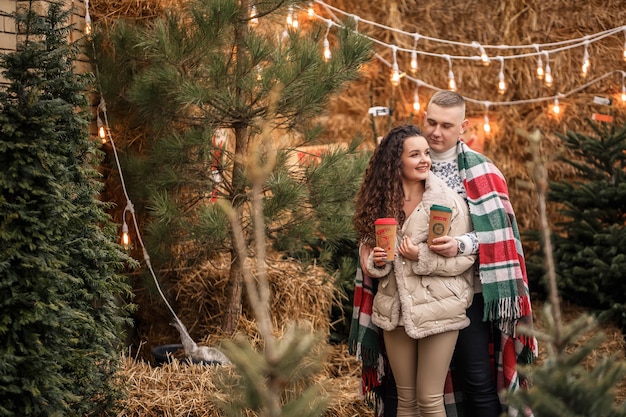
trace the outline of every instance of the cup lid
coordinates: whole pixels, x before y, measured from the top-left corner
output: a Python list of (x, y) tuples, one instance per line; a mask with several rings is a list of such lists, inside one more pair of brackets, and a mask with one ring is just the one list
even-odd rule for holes
[(379, 218), (375, 220), (375, 225), (396, 225), (398, 224), (395, 218)]
[(437, 211), (452, 212), (451, 208), (444, 206), (434, 204), (436, 205), (432, 205), (430, 208), (431, 211)]

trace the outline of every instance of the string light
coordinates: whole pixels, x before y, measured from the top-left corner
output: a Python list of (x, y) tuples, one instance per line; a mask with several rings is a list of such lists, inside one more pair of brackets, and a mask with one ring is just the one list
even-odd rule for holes
[(488, 134), (491, 132), (491, 128), (488, 116), (489, 107), (490, 103), (486, 102), (488, 103), (485, 103), (485, 113), (484, 118), (483, 129), (486, 134)]
[(623, 103), (626, 103), (626, 88), (625, 81), (624, 81), (626, 77), (626, 72), (622, 72), (622, 86), (621, 99)]
[(255, 5), (253, 5), (250, 7), (249, 16), (249, 25), (253, 28), (257, 26), (258, 24), (258, 17), (257, 10)]
[(559, 100), (557, 96), (556, 98), (555, 96), (554, 101), (552, 108), (552, 112), (556, 115), (560, 115), (561, 111), (560, 105), (559, 104)]
[(479, 49), (480, 59), (483, 65), (483, 66), (487, 66), (490, 64), (490, 60), (483, 46), (479, 43), (475, 41), (471, 43), (473, 44), (472, 45)]
[(546, 64), (544, 78), (545, 85), (550, 88), (553, 84), (553, 78), (549, 62), (549, 56), (546, 52)]
[(498, 77), (498, 93), (502, 95), (506, 92), (507, 87), (504, 76), (504, 60), (501, 56), (496, 58), (500, 60), (501, 65), (500, 70)]
[[(542, 80), (543, 80), (544, 76), (544, 71), (543, 64), (541, 56), (541, 54), (538, 54), (537, 64), (536, 75), (537, 79)], [(539, 48), (536, 44), (535, 46), (538, 53), (540, 52)]]
[(419, 88), (419, 84), (417, 81), (414, 92), (413, 103), (413, 108), (416, 113), (420, 111), (421, 107), (420, 105), (418, 89)]
[(92, 30), (92, 24), (90, 15), (89, 10), (89, 0), (85, 0), (85, 20), (84, 33), (89, 37), (91, 36)]
[(417, 51), (416, 52), (417, 43), (419, 39), (419, 35), (417, 34), (416, 33), (413, 48), (411, 55), (410, 67), (413, 74), (416, 74), (418, 70)]
[(134, 207), (131, 201), (127, 199), (127, 204), (122, 215), (123, 219), (122, 232), (121, 240), (121, 244), (127, 251), (130, 247), (130, 241), (129, 230), (128, 226), (126, 222), (126, 213), (128, 212), (134, 215)]
[(289, 6), (287, 18), (287, 22), (288, 28), (293, 29), (297, 29), (299, 24), (298, 22), (297, 13), (294, 13), (294, 11), (293, 6)]
[(583, 77), (586, 77), (590, 68), (590, 63), (588, 49), (588, 43), (585, 43), (583, 59), (583, 63), (581, 69), (581, 70)]
[(452, 91), (456, 91), (457, 87), (453, 71), (452, 70), (452, 65), (450, 56), (446, 56), (447, 59), (449, 64), (448, 81), (448, 90)]
[(105, 100), (101, 98), (100, 102), (97, 108), (97, 117), (96, 119), (98, 131), (98, 136), (100, 137), (102, 144), (106, 143), (107, 139), (107, 130), (102, 119), (100, 115), (102, 113), (106, 114), (106, 106), (104, 101)]
[(328, 62), (332, 57), (332, 55), (328, 38), (328, 35), (333, 22), (329, 21), (328, 24), (327, 30), (323, 42), (323, 57), (324, 61)]
[(396, 50), (397, 52), (397, 48), (394, 44), (392, 47), (393, 55), (393, 62), (391, 75), (390, 79), (391, 83), (394, 87), (397, 87), (400, 83), (401, 74), (400, 73), (397, 61), (397, 56)]

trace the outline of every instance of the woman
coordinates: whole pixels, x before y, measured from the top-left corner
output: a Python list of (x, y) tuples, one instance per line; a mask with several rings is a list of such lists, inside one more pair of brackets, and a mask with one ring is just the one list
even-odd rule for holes
[[(394, 128), (385, 136), (372, 156), (357, 197), (354, 225), (361, 243), (360, 250), (361, 267), (365, 273), (380, 280), (373, 303), (372, 320), (383, 332), (385, 347), (397, 388), (398, 401), (397, 416), (428, 416), (445, 417), (443, 394), (445, 380), (459, 331), (470, 324), (465, 312), (472, 299), (472, 266), (475, 260), (474, 256), (443, 257), (431, 251), (427, 244), (430, 207), (434, 204), (446, 206), (452, 209), (450, 236), (462, 235), (472, 229), (467, 206), (461, 198), (430, 172), (431, 163), (429, 144), (416, 126), (408, 125)], [(394, 217), (399, 224), (397, 254), (393, 263), (385, 262), (386, 250), (375, 245), (374, 220), (384, 217)]]

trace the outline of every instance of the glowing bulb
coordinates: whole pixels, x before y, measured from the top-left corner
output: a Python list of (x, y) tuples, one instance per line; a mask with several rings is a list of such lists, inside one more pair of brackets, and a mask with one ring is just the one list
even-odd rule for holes
[(418, 69), (417, 54), (417, 53), (414, 49), (411, 54), (411, 58), (410, 65), (411, 71), (414, 75), (417, 71)]
[(121, 242), (122, 246), (126, 249), (128, 249), (130, 245), (130, 240), (128, 227), (125, 221), (124, 221), (122, 229), (122, 235)]
[(289, 9), (286, 21), (289, 28), (296, 29), (298, 28), (298, 21), (297, 16), (298, 15), (294, 14), (293, 6), (289, 6)]
[(587, 48), (585, 48), (583, 59), (583, 63), (581, 69), (583, 77), (584, 75), (585, 77), (588, 73), (590, 66), (589, 54), (588, 53)]
[(626, 86), (623, 85), (622, 88), (621, 98), (622, 102), (626, 102)]
[(625, 41), (623, 55), (623, 60), (626, 61), (626, 43)]
[(313, 2), (309, 2), (308, 7), (307, 14), (309, 18), (313, 18), (315, 14), (313, 4)]
[(399, 85), (401, 76), (399, 70), (397, 63), (394, 63), (393, 66), (391, 76), (391, 83), (394, 87)]
[(106, 131), (104, 127), (105, 126), (100, 126), (98, 130), (99, 137), (100, 137), (103, 143), (106, 142)]
[(419, 100), (419, 96), (417, 88), (416, 87), (414, 94), (413, 104), (413, 108), (415, 112), (419, 112), (421, 107), (420, 104)]
[(561, 111), (558, 98), (555, 98), (554, 103), (552, 109), (552, 110), (555, 115), (559, 115)]
[(551, 73), (551, 69), (548, 63), (546, 66), (544, 80), (545, 84), (547, 87), (551, 87), (553, 83), (553, 78)]
[(538, 58), (537, 68), (536, 73), (537, 79), (542, 80), (543, 80), (545, 72), (544, 73), (543, 63), (540, 55)]
[(249, 16), (250, 17), (249, 24), (252, 27), (256, 27), (258, 24), (258, 20), (256, 6), (254, 5), (252, 5), (250, 9)]
[(448, 89), (451, 91), (456, 91), (457, 89), (456, 83), (453, 72), (454, 71), (450, 70), (448, 76)]
[(329, 42), (327, 38), (325, 38), (323, 42), (323, 58), (325, 61), (329, 61), (330, 60), (332, 56), (329, 44)]
[(91, 22), (87, 21), (85, 23), (84, 31), (85, 35), (90, 36), (92, 31), (92, 27)]
[(498, 89), (498, 93), (500, 94), (504, 94), (506, 90), (507, 86), (505, 81), (503, 72), (501, 71), (499, 74)]
[(490, 133), (491, 129), (489, 119), (487, 115), (484, 116), (484, 121), (483, 128), (485, 133)]
[(484, 66), (488, 66), (490, 63), (489, 57), (487, 55), (483, 50), (483, 53), (481, 55), (481, 59), (482, 63)]

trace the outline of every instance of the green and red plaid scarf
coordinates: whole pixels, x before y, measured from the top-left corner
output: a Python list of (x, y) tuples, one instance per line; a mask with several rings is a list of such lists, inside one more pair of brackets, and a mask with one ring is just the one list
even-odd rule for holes
[(525, 353), (528, 357), (523, 361), (528, 364), (537, 354), (537, 343), (534, 337), (518, 334), (516, 327), (520, 320), (527, 326), (532, 326), (532, 311), (522, 245), (514, 211), (510, 202), (506, 180), (496, 166), (486, 157), (472, 150), (460, 140), (457, 146), (457, 160), (459, 172), (467, 193), (467, 199), (473, 224), (479, 243), (479, 271), (485, 307), (483, 320), (488, 320), (496, 323), (501, 332), (516, 339), (526, 348)]

